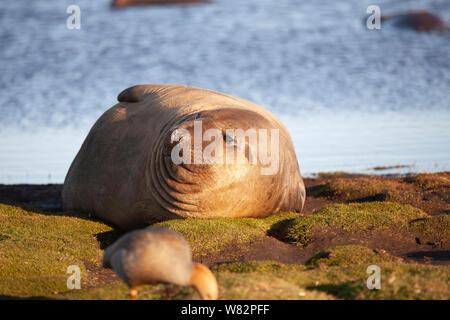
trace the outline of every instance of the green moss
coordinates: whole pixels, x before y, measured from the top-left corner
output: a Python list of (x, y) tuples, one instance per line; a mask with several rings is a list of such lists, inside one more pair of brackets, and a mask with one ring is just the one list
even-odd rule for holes
[(223, 264), (213, 267), (212, 270), (219, 272), (223, 272), (225, 271), (237, 273), (260, 272), (264, 272), (278, 270), (286, 266), (277, 262), (271, 261), (246, 261), (244, 262), (239, 262)]
[(318, 280), (313, 284), (308, 284), (309, 280), (302, 279), (298, 282), (310, 290), (321, 290), (338, 298), (349, 299), (439, 299), (446, 300), (449, 298), (450, 290), (449, 285), (450, 275), (448, 267), (427, 266), (414, 264), (398, 263), (381, 263), (377, 264), (381, 271), (381, 290), (369, 290), (366, 284), (369, 274), (366, 273), (366, 265), (327, 268), (327, 273), (317, 269), (312, 270), (311, 278), (316, 277)]
[(367, 265), (385, 262), (399, 261), (400, 259), (385, 253), (377, 253), (373, 250), (369, 248), (356, 245), (348, 245), (344, 246), (337, 246), (320, 252), (305, 263), (309, 266), (314, 267), (325, 265), (328, 266), (339, 266), (360, 265), (362, 264)]
[(40, 296), (46, 293), (51, 295), (55, 292), (67, 291), (66, 281), (68, 276), (66, 272), (69, 265), (78, 265), (82, 272), (82, 279), (86, 275), (84, 261), (89, 261), (98, 265), (102, 254), (95, 235), (112, 229), (101, 223), (78, 218), (44, 213), (40, 211), (33, 211), (0, 204), (0, 233), (3, 237), (0, 243), (0, 295), (10, 295), (23, 297), (30, 296)]
[(440, 172), (442, 173), (424, 174), (419, 174), (415, 176), (401, 179), (392, 179), (380, 177), (336, 177), (332, 175), (324, 176), (328, 180), (317, 185), (309, 189), (309, 194), (315, 197), (344, 201), (353, 201), (366, 200), (370, 201), (377, 200), (396, 202), (418, 206), (421, 204), (423, 194), (433, 191), (448, 192), (450, 188), (450, 172)]
[(284, 279), (290, 283), (309, 290), (322, 291), (336, 298), (343, 299), (439, 299), (448, 300), (450, 293), (449, 283), (450, 277), (450, 271), (448, 267), (430, 266), (398, 262), (383, 262), (375, 264), (380, 267), (381, 273), (381, 290), (369, 290), (367, 287), (367, 279), (369, 275), (366, 271), (369, 264), (356, 264), (345, 266), (334, 266), (323, 269), (315, 268), (306, 270), (301, 268), (287, 266), (271, 273), (278, 278)]
[(389, 189), (393, 189), (392, 185), (388, 185), (391, 181), (386, 182), (385, 179), (373, 177), (361, 177), (357, 178), (338, 178), (326, 181), (312, 188), (311, 193), (313, 196), (318, 197), (347, 201), (373, 197), (387, 193)]
[[(128, 299), (129, 289), (121, 281), (111, 278), (103, 282), (98, 280), (95, 271), (86, 271), (87, 262), (99, 268), (103, 251), (99, 247), (98, 236), (115, 232), (108, 225), (72, 214), (67, 216), (0, 205), (0, 298), (87, 299)], [(329, 249), (337, 255), (326, 258), (317, 256), (311, 260), (308, 266), (298, 265), (285, 265), (270, 261), (254, 261), (220, 265), (212, 268), (218, 280), (221, 299), (448, 299), (450, 275), (448, 266), (433, 266), (388, 262), (384, 258), (380, 260), (365, 248), (354, 246), (345, 246)], [(390, 228), (394, 225), (413, 228), (422, 234), (435, 234), (438, 227), (444, 232), (448, 222), (446, 217), (428, 217), (419, 210), (406, 206), (374, 203), (359, 206), (349, 205), (325, 208), (314, 216), (297, 218), (296, 213), (285, 213), (264, 219), (208, 220), (179, 220), (166, 222), (166, 225), (185, 233), (194, 249), (204, 241), (204, 248), (220, 248), (222, 240), (227, 244), (235, 238), (229, 234), (235, 232), (244, 244), (252, 238), (263, 236), (272, 225), (294, 221), (294, 227), (304, 218), (319, 217), (304, 224), (308, 228), (319, 226), (338, 226), (348, 231), (367, 230), (385, 225)], [(382, 290), (368, 290), (366, 286), (366, 266), (373, 263), (381, 267)], [(82, 288), (78, 290), (67, 290), (67, 267), (74, 264), (82, 268)], [(198, 294), (192, 287), (180, 287), (171, 285), (172, 299), (200, 299)], [(163, 285), (143, 286), (139, 294), (139, 299), (163, 299)], [(313, 268), (309, 267), (321, 263), (329, 264), (328, 268)], [(197, 237), (190, 227), (200, 233)], [(349, 263), (351, 259), (359, 263)]]
[[(366, 271), (368, 266), (374, 263), (368, 259), (364, 263), (343, 265), (336, 265), (325, 268), (310, 268), (299, 265), (281, 265), (275, 266), (273, 262), (261, 261), (254, 261), (246, 263), (239, 262), (215, 268), (215, 272), (220, 286), (221, 299), (246, 299), (250, 298), (259, 299), (324, 299), (418, 299), (439, 299), (448, 300), (450, 292), (449, 284), (450, 278), (450, 271), (448, 267), (430, 266), (404, 263), (392, 258), (392, 262), (388, 262), (392, 257), (375, 260), (381, 271), (381, 290), (368, 290), (366, 283), (369, 276)], [(327, 295), (320, 296), (320, 291)], [(341, 248), (341, 253), (346, 250)], [(366, 250), (362, 249), (360, 253)]]
[(190, 244), (194, 255), (201, 256), (222, 249), (231, 244), (243, 244), (255, 241), (265, 236), (267, 232), (274, 223), (286, 219), (298, 216), (296, 213), (280, 213), (266, 218), (219, 219), (196, 219), (192, 218), (184, 219), (177, 219), (163, 222), (153, 225), (170, 228), (183, 234)]
[[(315, 268), (311, 269), (300, 265), (282, 265), (272, 268), (268, 267), (270, 263), (253, 261), (248, 271), (242, 270), (243, 263), (234, 263), (235, 267), (228, 265), (227, 270), (218, 268), (215, 272), (219, 285), (220, 299), (359, 299), (439, 299), (448, 300), (450, 293), (449, 283), (450, 279), (450, 271), (448, 267), (429, 266), (396, 262), (381, 262), (376, 263), (381, 269), (381, 290), (368, 290), (367, 285), (367, 268), (372, 262), (345, 266), (333, 266), (323, 269)], [(175, 297), (184, 299), (199, 298), (192, 288), (183, 288)]]
[(334, 299), (330, 294), (313, 289), (308, 290), (303, 287), (296, 284), (289, 280), (270, 273), (238, 273), (225, 272), (217, 274), (217, 278), (220, 285), (220, 292), (221, 299), (237, 299), (241, 300), (252, 299), (261, 299), (276, 300), (280, 299), (287, 300), (296, 300), (300, 299), (313, 300)]
[[(60, 298), (74, 300), (93, 300), (91, 299), (100, 300), (130, 300), (129, 289), (123, 282), (116, 281), (111, 283), (98, 285), (94, 287), (89, 287), (78, 290), (73, 290), (67, 291), (61, 294)], [(164, 299), (164, 289), (163, 285), (159, 284), (157, 285), (147, 285), (143, 286), (139, 289), (138, 300), (160, 300)], [(182, 288), (174, 286), (172, 297)]]
[(410, 229), (415, 231), (421, 235), (421, 241), (426, 242), (443, 245), (445, 243), (450, 243), (450, 215), (439, 215), (441, 216), (436, 216), (414, 220), (410, 222)]
[(417, 219), (429, 217), (421, 210), (408, 205), (402, 205), (394, 203), (384, 202), (370, 202), (359, 204), (355, 203), (351, 204), (340, 204), (327, 206), (318, 211), (315, 215), (305, 216), (284, 220), (274, 224), (269, 232), (281, 240), (307, 246), (312, 240), (313, 231), (328, 229), (337, 229), (346, 232), (353, 232), (370, 231), (378, 229), (393, 229), (407, 228), (410, 221)]
[(48, 299), (50, 298), (54, 299), (58, 297), (58, 293), (64, 291), (68, 290), (66, 284), (67, 277), (64, 276), (64, 272), (59, 275), (51, 275), (29, 276), (25, 274), (23, 277), (9, 278), (0, 280), (0, 299), (15, 298), (31, 298), (35, 299), (44, 298)]

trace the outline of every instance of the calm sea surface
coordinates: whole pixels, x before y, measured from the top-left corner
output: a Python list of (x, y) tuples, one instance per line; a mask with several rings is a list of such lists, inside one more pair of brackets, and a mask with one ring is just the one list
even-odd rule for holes
[[(59, 183), (63, 181), (69, 166), (94, 122), (103, 112), (116, 103), (117, 93), (130, 86), (145, 83), (175, 83), (196, 86), (220, 91), (252, 101), (270, 110), (284, 122), (292, 135), (303, 174), (325, 171), (371, 172), (374, 166), (409, 165), (404, 171), (438, 171), (450, 169), (450, 35), (424, 34), (383, 25), (381, 30), (367, 30), (362, 22), (368, 5), (374, 4), (373, 0), (317, 0), (311, 1), (277, 0), (213, 0), (213, 4), (182, 6), (133, 8), (124, 10), (112, 10), (107, 0), (33, 0), (0, 1), (0, 183)], [(437, 13), (450, 23), (450, 2), (446, 0), (392, 1), (376, 1), (384, 13), (424, 8)], [(76, 3), (81, 9), (81, 30), (66, 29), (67, 7)]]

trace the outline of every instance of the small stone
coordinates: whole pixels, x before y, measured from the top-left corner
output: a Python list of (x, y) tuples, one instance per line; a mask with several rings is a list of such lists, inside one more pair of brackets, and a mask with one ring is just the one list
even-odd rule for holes
[(388, 278), (387, 283), (388, 284), (392, 284), (396, 279), (396, 278), (395, 274), (393, 274)]

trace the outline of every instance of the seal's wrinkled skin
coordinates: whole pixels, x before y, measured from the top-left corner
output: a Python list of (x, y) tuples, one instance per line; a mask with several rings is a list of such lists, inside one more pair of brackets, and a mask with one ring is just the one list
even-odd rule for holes
[[(244, 100), (216, 92), (197, 88), (175, 85), (138, 85), (125, 90), (118, 97), (119, 103), (104, 113), (94, 125), (73, 162), (66, 177), (63, 190), (63, 205), (65, 210), (91, 213), (124, 229), (133, 229), (163, 220), (183, 217), (212, 218), (264, 217), (282, 211), (302, 211), (305, 199), (305, 191), (292, 141), (287, 130), (278, 119), (265, 109)], [(171, 152), (175, 145), (171, 138), (174, 131), (178, 129), (186, 130), (194, 136), (194, 121), (201, 120), (203, 132), (210, 128), (220, 129), (224, 134), (224, 142), (228, 138), (225, 134), (225, 129), (279, 129), (279, 165), (275, 174), (261, 175), (261, 163), (252, 164), (248, 161), (251, 145), (245, 144), (246, 151), (238, 163), (188, 164), (176, 164), (172, 161)], [(227, 148), (236, 148), (233, 144), (223, 143), (224, 155)], [(203, 149), (210, 143), (203, 142)], [(272, 152), (270, 142), (267, 149)]]

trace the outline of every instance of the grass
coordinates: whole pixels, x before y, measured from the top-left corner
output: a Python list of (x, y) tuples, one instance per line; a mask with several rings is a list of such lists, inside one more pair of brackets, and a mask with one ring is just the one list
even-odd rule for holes
[(314, 196), (344, 201), (353, 201), (365, 199), (394, 200), (396, 201), (401, 199), (405, 201), (412, 200), (413, 195), (408, 185), (404, 185), (392, 179), (388, 180), (381, 177), (359, 177), (355, 178), (339, 178), (323, 182), (313, 188), (312, 192)]
[(191, 218), (187, 219), (177, 219), (154, 224), (157, 226), (167, 227), (183, 234), (190, 244), (194, 255), (199, 256), (203, 256), (212, 252), (216, 252), (231, 244), (244, 244), (259, 240), (265, 236), (273, 224), (283, 220), (296, 217), (299, 214), (286, 212), (259, 219), (255, 218), (229, 219), (195, 219)]
[(418, 186), (424, 190), (427, 190), (450, 189), (450, 172), (440, 172), (442, 173), (422, 174), (418, 174), (406, 180), (411, 182)]
[(368, 290), (366, 284), (367, 279), (369, 275), (366, 272), (367, 265), (354, 265), (346, 267), (337, 267), (329, 268), (325, 273), (318, 269), (313, 270), (321, 280), (317, 283), (304, 286), (309, 289), (321, 290), (338, 298), (349, 299), (441, 299), (448, 300), (450, 291), (449, 284), (449, 271), (447, 267), (426, 266), (417, 264), (397, 263), (378, 263), (381, 271), (381, 290)]
[(450, 172), (440, 172), (442, 173), (424, 174), (419, 174), (411, 177), (399, 178), (394, 179), (381, 177), (340, 177), (334, 178), (332, 175), (324, 176), (324, 181), (312, 187), (308, 190), (308, 194), (315, 197), (338, 201), (351, 202), (376, 201), (386, 201), (412, 205), (421, 209), (431, 214), (439, 213), (440, 214), (450, 212), (450, 206), (448, 196), (450, 192)]
[(394, 229), (408, 228), (409, 222), (414, 220), (428, 217), (428, 215), (421, 210), (408, 205), (402, 205), (394, 203), (384, 202), (369, 202), (360, 204), (358, 203), (329, 205), (323, 208), (313, 215), (294, 218), (281, 221), (273, 225), (270, 231), (271, 234), (284, 241), (294, 243), (305, 246), (313, 241), (313, 233), (318, 230), (335, 229), (348, 233), (353, 232), (372, 231), (378, 229)]
[[(240, 291), (235, 297), (241, 299), (245, 299), (256, 294), (244, 290), (252, 290), (253, 286), (242, 288), (242, 284), (250, 279), (255, 279), (267, 285), (267, 290), (271, 290), (269, 283), (276, 283), (281, 286), (290, 287), (290, 291), (302, 290), (306, 297), (316, 298), (337, 299), (448, 299), (450, 291), (450, 271), (448, 267), (429, 266), (399, 262), (390, 262), (385, 259), (367, 260), (363, 263), (357, 261), (351, 264), (351, 259), (340, 265), (331, 265), (324, 268), (312, 268), (300, 265), (278, 265), (274, 263), (260, 262), (240, 262), (219, 267), (220, 282), (226, 284), (225, 292), (232, 294), (227, 290)], [(366, 285), (367, 278), (371, 275), (366, 273), (366, 268), (375, 261), (381, 271), (381, 290), (369, 290)], [(345, 249), (332, 248), (326, 251), (336, 251)], [(318, 292), (323, 292), (326, 296), (320, 296)], [(367, 250), (359, 248), (360, 253)], [(236, 290), (230, 289), (236, 286)], [(234, 278), (231, 274), (235, 274)]]
[[(117, 281), (104, 284), (99, 284), (95, 286), (81, 288), (80, 290), (72, 290), (62, 293), (59, 298), (61, 299), (82, 300), (129, 300), (129, 289), (123, 282)], [(160, 300), (164, 299), (164, 287), (160, 284), (156, 285), (148, 285), (140, 287), (138, 298), (140, 300)]]
[(212, 270), (218, 272), (223, 272), (244, 273), (251, 273), (272, 271), (279, 270), (287, 265), (285, 265), (274, 261), (245, 261), (247, 262), (231, 263), (226, 263), (218, 265), (213, 267)]
[(221, 285), (221, 295), (229, 299), (237, 299), (242, 300), (253, 299), (276, 300), (276, 299), (291, 300), (317, 300), (334, 299), (334, 297), (325, 292), (312, 289), (307, 289), (297, 284), (288, 278), (282, 277), (274, 273), (269, 272), (249, 273), (242, 273), (222, 272), (217, 275), (218, 280)]
[(417, 232), (422, 236), (421, 239), (424, 242), (432, 243), (436, 245), (443, 245), (450, 242), (450, 215), (441, 215), (427, 218), (420, 219), (414, 220), (409, 223), (409, 228)]
[(375, 252), (374, 250), (358, 245), (346, 245), (344, 246), (337, 246), (320, 252), (307, 261), (306, 265), (312, 267), (335, 266), (365, 265), (377, 264), (385, 262), (397, 262), (402, 260), (385, 253)]
[(86, 275), (84, 261), (88, 261), (98, 265), (102, 254), (95, 235), (112, 229), (102, 223), (75, 217), (48, 214), (43, 212), (23, 209), (16, 207), (0, 204), (0, 233), (2, 237), (0, 244), (0, 295), (20, 297), (29, 296), (49, 296), (68, 290), (66, 284), (67, 277), (66, 272), (69, 265), (79, 265), (81, 272)]
[[(16, 298), (69, 299), (128, 299), (128, 288), (116, 278), (100, 279), (107, 272), (101, 268), (101, 239), (106, 239), (115, 232), (111, 227), (83, 215), (50, 213), (0, 204), (0, 299)], [(405, 263), (396, 258), (359, 246), (339, 246), (318, 252), (304, 265), (286, 265), (273, 261), (251, 261), (218, 265), (211, 268), (219, 281), (220, 299), (449, 299), (450, 269), (446, 266), (434, 266)], [(219, 250), (236, 241), (250, 247), (252, 241), (275, 231), (289, 241), (300, 242), (308, 239), (308, 234), (317, 228), (338, 228), (347, 232), (385, 228), (396, 229), (409, 228), (425, 237), (444, 238), (448, 236), (448, 216), (429, 217), (421, 210), (399, 204), (374, 202), (370, 203), (327, 206), (313, 216), (299, 216), (294, 213), (284, 213), (263, 219), (221, 219), (201, 220), (191, 219), (167, 221), (158, 225), (172, 228), (183, 233), (196, 253), (201, 254)], [(366, 286), (368, 264), (377, 264), (381, 267), (382, 290), (369, 290)], [(69, 290), (66, 285), (67, 277), (66, 270), (69, 265), (77, 265), (81, 267), (82, 286), (81, 290)], [(145, 286), (140, 290), (139, 299), (162, 299), (164, 286), (159, 284)], [(199, 299), (198, 293), (190, 287), (179, 287), (171, 285), (173, 299)]]

